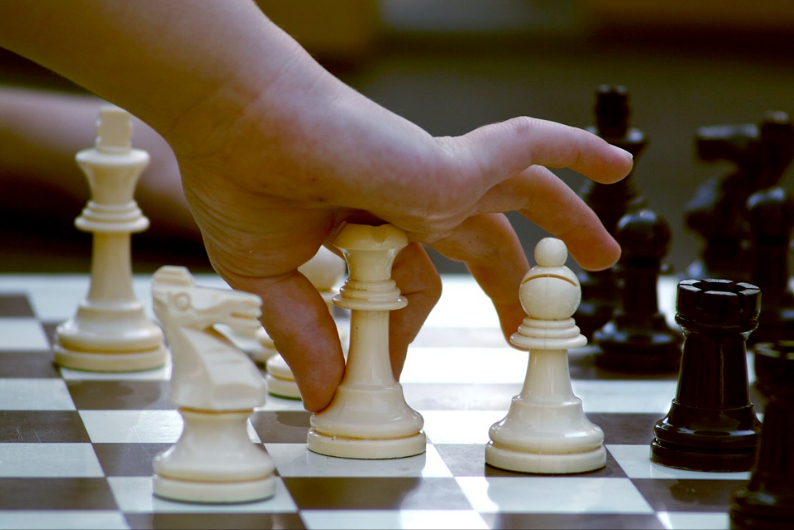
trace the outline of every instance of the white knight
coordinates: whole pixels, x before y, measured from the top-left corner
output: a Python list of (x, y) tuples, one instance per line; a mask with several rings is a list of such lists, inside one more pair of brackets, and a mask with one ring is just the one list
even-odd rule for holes
[(214, 327), (220, 323), (237, 330), (257, 329), (260, 325), (261, 299), (254, 295), (237, 291), (196, 286), (190, 273), (183, 267), (163, 267), (155, 273), (152, 285), (154, 311), (163, 327), (173, 355), (173, 368), (170, 389), (170, 399), (178, 408), (185, 421), (183, 433), (176, 445), (155, 457), (154, 494), (175, 500), (212, 503), (244, 502), (271, 497), (274, 491), (274, 464), (262, 446), (253, 444), (248, 434), (248, 420), (254, 408), (265, 404), (267, 393), (266, 383), (251, 359)]

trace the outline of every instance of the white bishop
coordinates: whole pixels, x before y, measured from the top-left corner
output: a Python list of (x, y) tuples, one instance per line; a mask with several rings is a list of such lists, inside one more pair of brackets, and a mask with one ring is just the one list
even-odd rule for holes
[(499, 468), (528, 473), (555, 474), (586, 472), (604, 467), (606, 458), (602, 430), (590, 422), (583, 412), (581, 400), (573, 394), (568, 363), (568, 350), (584, 346), (587, 342), (572, 317), (578, 307), (581, 297), (581, 287), (575, 274), (564, 265), (567, 258), (567, 249), (563, 241), (553, 238), (545, 238), (538, 243), (535, 250), (536, 265), (523, 278), (519, 293), (522, 306), (528, 315), (510, 340), (515, 345), (530, 352), (527, 374), (521, 393), (514, 397), (506, 417), (491, 427), (489, 433), (491, 441), (486, 447), (485, 458), (488, 464)]

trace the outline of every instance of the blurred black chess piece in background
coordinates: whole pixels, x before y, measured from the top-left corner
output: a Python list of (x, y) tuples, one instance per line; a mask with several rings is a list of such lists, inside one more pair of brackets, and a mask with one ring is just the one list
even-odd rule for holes
[(763, 294), (758, 327), (748, 340), (748, 344), (794, 339), (794, 294), (791, 289), (789, 271), (790, 237), (794, 223), (794, 201), (782, 187), (773, 187), (758, 191), (751, 195), (747, 202), (747, 209), (751, 240), (750, 250), (751, 260), (751, 273), (750, 282), (760, 288)]
[(788, 114), (781, 111), (767, 112), (758, 124), (723, 125), (702, 127), (697, 130), (695, 139), (697, 156), (702, 161), (726, 161), (735, 165), (735, 169), (726, 175), (712, 177), (699, 186), (685, 210), (686, 225), (703, 239), (699, 257), (687, 268), (687, 277), (696, 279), (709, 278), (728, 278), (738, 281), (750, 281), (752, 267), (750, 248), (751, 237), (746, 205), (749, 198), (754, 192), (776, 186), (794, 158), (794, 126)]
[(757, 388), (766, 401), (764, 408), (764, 419), (760, 434), (759, 445), (749, 481), (731, 495), (731, 505), (730, 512), (731, 528), (772, 530), (794, 528), (794, 340), (758, 344), (755, 349)]
[(619, 221), (615, 236), (622, 249), (621, 261), (613, 268), (618, 284), (618, 303), (614, 308), (610, 320), (593, 334), (593, 342), (597, 347), (595, 362), (599, 367), (622, 372), (645, 373), (673, 372), (678, 370), (681, 356), (682, 333), (668, 325), (665, 316), (659, 308), (657, 287), (663, 259), (669, 251), (672, 238), (670, 226), (664, 217), (649, 209), (643, 209), (623, 216)]
[[(605, 84), (598, 87), (596, 95), (595, 113), (596, 125), (586, 128), (611, 144), (621, 147), (634, 155), (636, 168), (637, 158), (649, 142), (641, 130), (629, 126), (630, 109), (626, 87)], [(615, 273), (612, 269), (593, 272), (585, 271), (579, 272), (579, 279), (582, 289), (582, 301), (575, 315), (576, 322), (584, 336), (592, 339), (593, 332), (601, 327), (611, 318), (614, 308), (620, 302)], [(606, 185), (587, 180), (578, 193), (597, 215), (609, 233), (614, 236), (620, 219), (627, 213), (642, 209), (647, 202), (635, 185), (632, 170), (627, 177), (617, 183)]]

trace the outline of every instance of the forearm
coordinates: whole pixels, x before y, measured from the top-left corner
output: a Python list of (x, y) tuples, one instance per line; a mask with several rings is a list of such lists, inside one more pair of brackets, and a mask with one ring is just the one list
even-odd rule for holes
[[(96, 122), (102, 100), (96, 97), (16, 88), (1, 88), (0, 93), (0, 189), (12, 189), (13, 193), (0, 194), (0, 207), (29, 212), (35, 215), (58, 213), (66, 218), (75, 216), (90, 198), (85, 177), (75, 162), (75, 153), (92, 146), (96, 135)], [(175, 158), (168, 144), (145, 124), (134, 119), (132, 144), (151, 154), (151, 162), (141, 176), (134, 197), (152, 222), (152, 232), (165, 236), (177, 236), (199, 241), (199, 235), (182, 192), (180, 177)]]
[(297, 59), (308, 62), (303, 51), (264, 16), (253, 2), (246, 0), (162, 0), (147, 2), (123, 0), (6, 0), (0, 3), (0, 45), (41, 64), (128, 110), (165, 135), (179, 127), (189, 127), (194, 141), (211, 135), (222, 123), (179, 123), (193, 108), (209, 105), (213, 107), (210, 122), (223, 116), (232, 119), (274, 81), (285, 67)]
[(96, 97), (71, 95), (17, 88), (2, 88), (0, 92), (0, 174), (3, 179), (15, 179), (22, 177), (44, 188), (57, 188), (73, 196), (76, 201), (85, 201), (84, 186), (74, 184), (75, 179), (81, 178), (81, 171), (74, 162), (74, 156), (77, 151), (91, 145), (95, 134), (95, 123), (101, 100)]

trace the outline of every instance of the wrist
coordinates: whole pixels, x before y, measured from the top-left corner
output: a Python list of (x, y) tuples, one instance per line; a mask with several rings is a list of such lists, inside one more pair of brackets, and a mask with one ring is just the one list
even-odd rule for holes
[[(187, 84), (195, 83), (196, 88), (186, 91), (194, 95), (192, 101), (179, 101), (180, 111), (168, 113), (166, 120), (147, 119), (145, 111), (139, 116), (152, 125), (169, 143), (179, 157), (198, 157), (210, 153), (217, 153), (224, 143), (230, 141), (229, 134), (251, 134), (272, 136), (273, 140), (283, 139), (284, 130), (302, 114), (311, 91), (319, 91), (328, 84), (320, 78), (333, 79), (297, 42), (262, 15), (252, 29), (243, 31), (236, 48), (239, 52), (211, 59), (215, 66), (188, 73), (182, 81)], [(237, 138), (243, 142), (247, 139)]]

